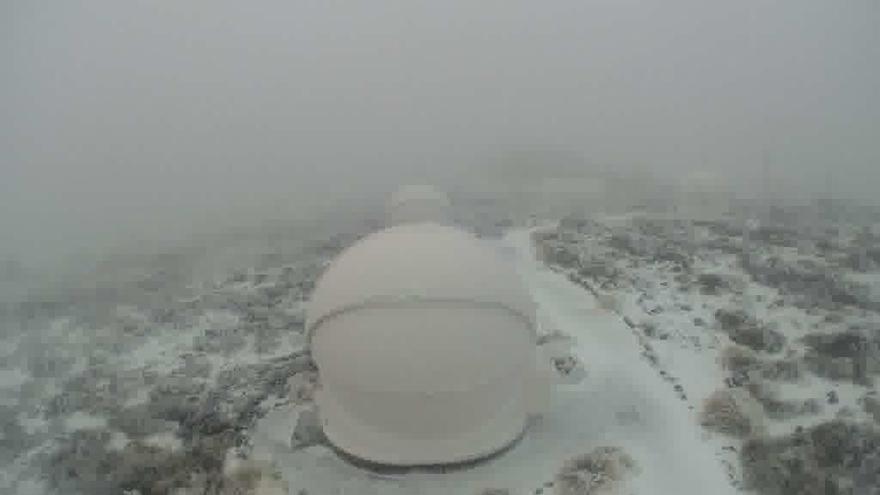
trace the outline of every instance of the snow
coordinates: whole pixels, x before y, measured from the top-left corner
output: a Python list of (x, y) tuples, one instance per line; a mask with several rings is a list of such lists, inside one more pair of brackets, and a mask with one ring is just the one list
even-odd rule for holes
[[(532, 252), (529, 231), (513, 231), (503, 241), (538, 306), (539, 318), (544, 331), (558, 330), (575, 338), (572, 348), (587, 368), (587, 377), (579, 383), (556, 386), (548, 412), (533, 421), (523, 438), (504, 454), (466, 469), (443, 473), (411, 472), (397, 476), (382, 476), (351, 466), (322, 445), (292, 453), (285, 442), (295, 422), (296, 409), (280, 410), (262, 420), (255, 438), (255, 454), (272, 459), (294, 492), (301, 489), (320, 494), (425, 494), (476, 493), (489, 488), (509, 489), (512, 495), (533, 493), (554, 477), (564, 461), (602, 446), (619, 446), (636, 461), (637, 470), (624, 493), (647, 494), (714, 494), (735, 493), (723, 465), (716, 455), (717, 445), (705, 437), (695, 415), (641, 355), (639, 339), (617, 315), (601, 308), (593, 296), (561, 275), (540, 265)], [(717, 377), (705, 378), (706, 364), (696, 361), (689, 363), (683, 359), (678, 368), (686, 380), (719, 382)]]
[(107, 427), (107, 419), (87, 414), (80, 411), (76, 411), (65, 418), (65, 428), (68, 432), (89, 429), (102, 429)]
[[(344, 461), (325, 445), (292, 452), (289, 442), (300, 412), (312, 405), (272, 394), (261, 405), (266, 414), (247, 433), (254, 450), (229, 448), (226, 467), (229, 472), (254, 460), (279, 470), (294, 495), (303, 489), (312, 494), (478, 494), (487, 489), (508, 489), (511, 495), (554, 492), (549, 485), (566, 461), (604, 446), (621, 448), (638, 466), (616, 494), (721, 494), (738, 492), (738, 451), (742, 441), (702, 429), (698, 417), (703, 400), (717, 390), (726, 390), (730, 372), (721, 368), (718, 353), (732, 342), (726, 333), (719, 331), (713, 317), (717, 308), (742, 308), (787, 337), (786, 353), (756, 352), (763, 363), (801, 359), (806, 349), (801, 339), (807, 334), (843, 331), (849, 326), (876, 327), (877, 314), (846, 308), (836, 310), (837, 320), (825, 319), (829, 312), (772, 303), (782, 297), (779, 290), (750, 281), (730, 252), (708, 249), (695, 252), (693, 274), (717, 273), (730, 282), (730, 288), (715, 295), (700, 293), (696, 284), (679, 291), (670, 264), (612, 254), (602, 240), (588, 234), (571, 242), (579, 249), (619, 268), (621, 284), (597, 295), (570, 281), (562, 268), (544, 266), (534, 255), (530, 230), (514, 230), (501, 240), (484, 240), (515, 265), (537, 306), (540, 333), (562, 336), (542, 346), (541, 358), (550, 368), (550, 357), (573, 357), (578, 371), (555, 381), (548, 411), (533, 419), (523, 438), (502, 454), (468, 468), (448, 471), (424, 470), (389, 476), (366, 471)], [(111, 410), (66, 411), (50, 417), (43, 402), (65, 391), (64, 379), (84, 376), (95, 361), (103, 374), (86, 385), (106, 389), (113, 373), (118, 373), (119, 398), (126, 409), (149, 403), (155, 380), (180, 376), (209, 387), (216, 386), (222, 372), (258, 364), (299, 351), (306, 343), (299, 331), (283, 331), (270, 349), (260, 349), (254, 334), (243, 335), (246, 342), (240, 349), (199, 351), (193, 341), (207, 330), (232, 330), (244, 325), (240, 313), (207, 304), (182, 325), (151, 324), (146, 332), (120, 336), (115, 325), (93, 328), (67, 318), (57, 318), (35, 332), (7, 337), (0, 348), (0, 405), (14, 406), (16, 426), (35, 442), (12, 463), (0, 470), (0, 493), (43, 493), (44, 486), (29, 479), (40, 456), (49, 453), (59, 438), (81, 430), (110, 430), (109, 449), (122, 450), (133, 439), (170, 451), (185, 449), (173, 428), (141, 438), (116, 431)], [(858, 401), (870, 390), (846, 381), (834, 381), (805, 370), (797, 381), (760, 380), (781, 401), (820, 400), (819, 412), (762, 418), (768, 435), (789, 435), (799, 426), (807, 428), (841, 416), (871, 422)], [(247, 281), (207, 288), (200, 298), (227, 291), (234, 296), (250, 296), (258, 288), (272, 284)], [(66, 372), (51, 379), (30, 371), (29, 355), (55, 358)], [(117, 316), (148, 325), (151, 321), (134, 306), (118, 306)], [(193, 357), (209, 365), (208, 372), (189, 375), (185, 365)], [(302, 311), (300, 297), (275, 305), (292, 316)], [(606, 227), (628, 228), (630, 217), (602, 218)], [(851, 274), (857, 280), (868, 284), (876, 274)], [(28, 406), (17, 410), (20, 397), (28, 397)], [(833, 389), (838, 402), (825, 401)], [(642, 324), (653, 324), (657, 330), (649, 333)], [(792, 260), (795, 252), (777, 249)]]

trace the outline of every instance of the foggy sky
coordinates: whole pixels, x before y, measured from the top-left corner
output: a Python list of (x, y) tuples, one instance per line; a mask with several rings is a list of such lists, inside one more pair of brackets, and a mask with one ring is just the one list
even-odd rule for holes
[(265, 215), (286, 215), (341, 195), (383, 193), (391, 183), (447, 179), (515, 146), (557, 147), (580, 152), (591, 164), (638, 167), (662, 176), (700, 168), (722, 170), (746, 194), (763, 174), (762, 157), (768, 157), (773, 181), (781, 188), (808, 194), (826, 187), (827, 171), (832, 171), (834, 194), (873, 199), (880, 174), (880, 3), (875, 0), (711, 1), (404, 1), (386, 2), (280, 1), (242, 2), (52, 1), (12, 0), (0, 5), (0, 222), (3, 250), (22, 253), (117, 240), (133, 235), (159, 235)]

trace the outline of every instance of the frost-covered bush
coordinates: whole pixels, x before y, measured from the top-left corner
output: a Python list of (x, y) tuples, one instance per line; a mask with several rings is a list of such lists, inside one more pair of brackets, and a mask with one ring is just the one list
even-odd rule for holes
[(803, 364), (799, 359), (792, 357), (783, 359), (765, 362), (761, 364), (761, 376), (766, 379), (793, 382), (799, 380), (803, 374)]
[(705, 295), (717, 295), (721, 290), (729, 288), (729, 284), (725, 278), (718, 274), (712, 273), (703, 273), (698, 276), (697, 281), (700, 286), (701, 293)]
[(816, 374), (833, 379), (852, 379), (863, 384), (869, 380), (869, 372), (868, 367), (870, 355), (870, 345), (865, 336), (855, 332), (844, 332), (835, 334), (822, 334), (816, 333), (807, 335), (803, 340), (808, 349), (804, 359), (808, 368)]
[(725, 389), (716, 391), (705, 400), (700, 415), (701, 424), (706, 428), (720, 433), (737, 437), (745, 437), (762, 431), (762, 426), (760, 406), (747, 392), (741, 389)]
[(807, 414), (815, 414), (821, 411), (822, 404), (817, 399), (795, 400), (784, 400), (780, 399), (778, 389), (770, 383), (762, 380), (754, 380), (747, 384), (746, 389), (751, 395), (762, 407), (767, 416), (773, 419), (780, 420), (790, 419), (795, 416)]
[(637, 469), (636, 463), (628, 454), (618, 447), (606, 447), (598, 447), (589, 453), (578, 456), (566, 462), (556, 476), (556, 495), (587, 495), (605, 493), (623, 480)]
[(600, 308), (616, 313), (620, 312), (621, 308), (621, 304), (619, 298), (615, 295), (611, 293), (597, 293), (596, 298)]
[(808, 429), (798, 428), (794, 433), (779, 437), (756, 437), (749, 440), (742, 447), (740, 456), (746, 488), (765, 495), (785, 495), (789, 494), (818, 495), (841, 493), (852, 493), (856, 495), (874, 494), (868, 489), (873, 481), (879, 478), (871, 471), (875, 465), (865, 461), (875, 458), (880, 452), (880, 434), (872, 427), (833, 419)]
[(760, 360), (757, 355), (751, 349), (737, 345), (730, 345), (723, 348), (720, 354), (719, 359), (722, 366), (729, 371), (736, 373), (745, 373), (751, 370), (756, 369), (760, 366)]
[(506, 489), (496, 488), (489, 488), (479, 492), (478, 495), (510, 495), (510, 491)]
[(717, 309), (714, 316), (721, 329), (737, 344), (748, 347), (754, 350), (772, 353), (780, 352), (785, 344), (785, 337), (777, 331), (766, 326), (744, 311), (737, 309)]

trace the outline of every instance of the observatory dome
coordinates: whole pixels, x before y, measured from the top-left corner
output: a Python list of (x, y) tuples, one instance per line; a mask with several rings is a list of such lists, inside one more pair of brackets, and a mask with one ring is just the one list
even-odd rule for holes
[(387, 205), (386, 222), (388, 226), (400, 225), (404, 223), (427, 222), (445, 223), (449, 221), (450, 213), (450, 201), (447, 195), (431, 186), (425, 185), (410, 185), (402, 187), (392, 195)]
[(512, 266), (498, 256), (494, 249), (456, 228), (427, 223), (397, 226), (367, 237), (339, 256), (318, 282), (308, 309), (307, 329), (321, 382), (317, 398), (323, 431), (334, 446), (355, 457), (377, 463), (397, 465), (419, 465), (461, 462), (488, 456), (512, 443), (523, 432), (529, 410), (529, 389), (535, 369), (535, 307)]

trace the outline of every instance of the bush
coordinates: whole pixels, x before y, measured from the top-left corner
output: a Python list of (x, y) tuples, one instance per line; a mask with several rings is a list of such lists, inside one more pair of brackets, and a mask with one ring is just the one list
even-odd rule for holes
[(743, 389), (726, 389), (716, 391), (705, 400), (700, 415), (700, 421), (703, 427), (724, 434), (736, 437), (746, 437), (762, 430), (760, 407)]
[(720, 275), (712, 273), (704, 273), (698, 276), (698, 282), (700, 286), (702, 294), (709, 295), (716, 295), (723, 289), (728, 288), (728, 285), (724, 278)]
[(728, 370), (735, 373), (744, 373), (760, 367), (760, 361), (757, 355), (751, 349), (737, 345), (730, 345), (723, 348), (719, 358), (723, 367)]
[(715, 318), (722, 330), (726, 332), (733, 342), (750, 348), (756, 351), (765, 351), (771, 353), (781, 352), (785, 344), (785, 337), (780, 333), (759, 323), (755, 318), (740, 310), (718, 309), (715, 313)]
[(611, 489), (628, 475), (637, 469), (635, 461), (619, 447), (599, 447), (589, 453), (578, 456), (566, 462), (556, 476), (557, 495), (588, 495), (602, 493)]
[[(876, 457), (880, 451), (880, 434), (869, 426), (852, 424), (837, 420), (832, 420), (808, 429), (799, 429), (792, 434), (773, 438), (752, 438), (743, 445), (740, 455), (746, 487), (766, 495), (802, 494), (807, 495), (825, 495), (831, 493), (850, 493), (847, 488), (859, 484), (864, 486), (866, 475), (864, 468), (866, 460)], [(868, 491), (852, 493), (873, 493)]]

